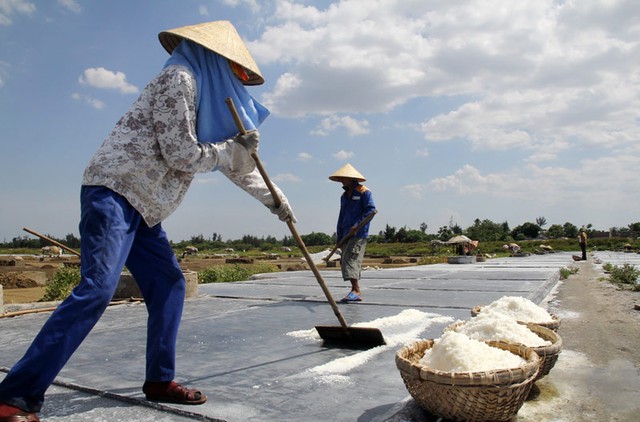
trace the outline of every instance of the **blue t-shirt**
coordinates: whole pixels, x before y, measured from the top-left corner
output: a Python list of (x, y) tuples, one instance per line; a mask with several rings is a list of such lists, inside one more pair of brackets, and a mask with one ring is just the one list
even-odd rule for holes
[[(371, 191), (363, 185), (357, 184), (351, 192), (350, 197), (346, 191), (340, 198), (340, 210), (337, 227), (337, 237), (339, 241), (348, 234), (351, 228), (357, 225), (376, 209), (373, 199)], [(358, 231), (355, 237), (360, 238), (367, 238), (369, 230), (370, 223), (367, 223)]]

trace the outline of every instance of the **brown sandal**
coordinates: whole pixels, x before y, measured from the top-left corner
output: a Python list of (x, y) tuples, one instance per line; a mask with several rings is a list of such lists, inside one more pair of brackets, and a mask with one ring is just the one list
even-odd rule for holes
[(173, 381), (167, 382), (152, 382), (146, 381), (142, 388), (147, 400), (152, 401), (191, 405), (197, 405), (205, 403), (208, 398), (197, 389), (189, 389)]
[(0, 403), (0, 422), (40, 422), (39, 418), (35, 412), (28, 412), (16, 407), (9, 405), (5, 403)]

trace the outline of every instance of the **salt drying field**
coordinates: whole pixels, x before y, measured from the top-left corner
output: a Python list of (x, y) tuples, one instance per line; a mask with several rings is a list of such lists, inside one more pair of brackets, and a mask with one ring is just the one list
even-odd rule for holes
[[(411, 400), (395, 365), (395, 353), (403, 346), (421, 338), (438, 338), (446, 326), (459, 319), (470, 319), (470, 308), (489, 303), (503, 296), (522, 296), (543, 306), (558, 283), (560, 270), (572, 265), (572, 253), (557, 253), (525, 257), (492, 259), (482, 263), (452, 265), (444, 264), (380, 270), (370, 269), (363, 273), (363, 303), (338, 305), (349, 325), (380, 328), (388, 344), (365, 351), (325, 347), (313, 328), (317, 325), (340, 325), (311, 271), (266, 274), (245, 282), (199, 285), (199, 297), (187, 300), (178, 344), (177, 381), (200, 388), (210, 399), (202, 406), (159, 405), (146, 403), (140, 390), (144, 377), (144, 358), (146, 313), (143, 303), (109, 307), (101, 320), (58, 377), (58, 383), (49, 390), (41, 416), (48, 421), (109, 421), (116, 420), (161, 421), (201, 420), (218, 421), (382, 421), (393, 419)], [(3, 341), (0, 345), (0, 367), (9, 368), (20, 358), (47, 317), (48, 312), (0, 319)], [(336, 271), (321, 271), (322, 275), (337, 301), (349, 291), (348, 286)], [(619, 265), (620, 254), (597, 253), (601, 261)], [(639, 264), (640, 254), (628, 258)]]

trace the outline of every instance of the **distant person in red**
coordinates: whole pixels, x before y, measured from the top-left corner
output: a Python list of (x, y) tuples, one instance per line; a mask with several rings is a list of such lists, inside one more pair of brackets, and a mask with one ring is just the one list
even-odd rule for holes
[[(250, 96), (244, 85), (256, 85), (264, 82), (259, 70), (232, 24), (226, 21), (215, 21), (162, 32), (159, 36), (161, 43), (171, 55), (162, 71), (145, 87), (140, 96), (118, 122), (86, 167), (81, 188), (81, 282), (49, 318), (21, 360), (16, 363), (0, 385), (0, 422), (38, 421), (46, 390), (100, 318), (112, 298), (124, 266), (131, 272), (144, 297), (148, 315), (145, 382), (142, 389), (147, 400), (195, 405), (204, 403), (208, 398), (197, 389), (188, 388), (174, 381), (176, 344), (185, 295), (185, 279), (161, 222), (174, 212), (183, 199), (196, 173), (219, 171), (266, 206), (282, 220), (296, 220), (286, 198), (276, 187), (282, 205), (277, 207), (251, 156), (258, 148), (258, 127), (270, 112)], [(232, 98), (249, 133), (237, 136), (237, 127), (225, 103), (227, 97)], [(216, 221), (214, 211), (202, 220)]]
[(338, 241), (349, 235), (350, 237), (342, 247), (341, 260), (341, 271), (344, 280), (351, 282), (351, 291), (343, 298), (341, 302), (357, 302), (362, 300), (361, 290), (359, 282), (361, 275), (361, 267), (366, 247), (370, 223), (367, 223), (358, 230), (357, 226), (376, 210), (371, 191), (360, 183), (367, 180), (352, 166), (347, 164), (328, 177), (330, 180), (342, 183), (343, 193), (340, 199), (340, 210), (337, 225), (337, 237)]

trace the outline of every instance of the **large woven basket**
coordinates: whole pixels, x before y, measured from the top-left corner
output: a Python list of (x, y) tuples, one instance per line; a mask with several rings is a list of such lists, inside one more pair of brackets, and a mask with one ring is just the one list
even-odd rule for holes
[(548, 346), (532, 347), (532, 348), (540, 358), (540, 369), (536, 378), (534, 381), (536, 381), (548, 374), (554, 366), (562, 349), (562, 340), (561, 336), (551, 329), (532, 323), (527, 323), (526, 326), (532, 331), (544, 340), (550, 341), (552, 344)]
[[(531, 323), (556, 331), (560, 326), (561, 321), (560, 318), (553, 314), (550, 314), (552, 318), (552, 321), (541, 322), (529, 321), (517, 321), (524, 324)], [(482, 311), (482, 306), (476, 306), (471, 309), (471, 316), (474, 317), (478, 315)]]
[(498, 341), (486, 341), (489, 345), (510, 351), (522, 357), (527, 362), (521, 367), (517, 368), (478, 372), (446, 372), (434, 370), (418, 363), (426, 351), (433, 346), (434, 340), (428, 339), (419, 341), (398, 351), (396, 355), (396, 364), (406, 387), (411, 395), (422, 408), (435, 415), (455, 421), (508, 421), (515, 416), (527, 397), (539, 370), (539, 357), (532, 349), (522, 345)]
[[(562, 348), (562, 338), (555, 331), (539, 325), (531, 323), (522, 324), (528, 326), (526, 327), (544, 340), (551, 342), (551, 345), (534, 347), (528, 346), (536, 352), (540, 359), (540, 369), (534, 381), (536, 381), (548, 374), (556, 363)], [(460, 321), (446, 327), (445, 327), (444, 331), (457, 331), (466, 321)]]

